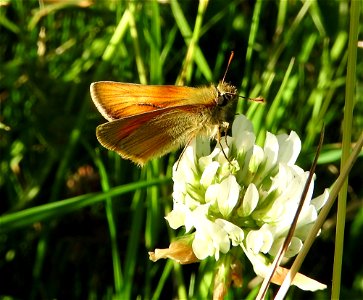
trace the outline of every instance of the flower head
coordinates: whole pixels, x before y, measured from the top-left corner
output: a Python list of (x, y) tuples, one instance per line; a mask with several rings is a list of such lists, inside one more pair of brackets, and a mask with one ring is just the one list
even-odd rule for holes
[[(202, 138), (193, 140), (173, 170), (174, 189), (173, 194), (174, 204), (173, 209), (166, 218), (173, 229), (185, 226), (186, 232), (194, 234), (192, 248), (196, 257), (201, 260), (211, 256), (218, 260), (221, 253), (225, 254), (233, 247), (239, 247), (253, 263), (256, 257), (263, 257), (266, 265), (277, 252), (292, 223), (305, 184), (309, 174), (295, 164), (301, 148), (301, 141), (296, 133), (276, 135), (267, 132), (264, 146), (255, 145), (256, 138), (251, 122), (241, 114), (234, 121), (232, 127), (232, 137), (223, 137), (211, 152), (209, 140)], [(327, 200), (328, 192), (312, 200), (313, 184), (311, 184), (292, 240), (285, 256), (291, 257), (298, 253), (307, 234), (317, 217), (317, 212)]]

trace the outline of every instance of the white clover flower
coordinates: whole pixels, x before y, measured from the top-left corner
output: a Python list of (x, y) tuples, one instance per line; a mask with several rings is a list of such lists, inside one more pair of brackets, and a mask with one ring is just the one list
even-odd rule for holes
[[(214, 256), (218, 261), (219, 253), (227, 253), (231, 247), (239, 246), (256, 255), (275, 255), (288, 231), (295, 213), (307, 178), (309, 174), (295, 164), (297, 158), (301, 149), (301, 141), (296, 133), (276, 135), (267, 132), (264, 146), (255, 145), (256, 138), (251, 122), (244, 116), (240, 114), (234, 121), (232, 127), (232, 137), (222, 138), (220, 142), (211, 153), (208, 139), (198, 138), (191, 143), (179, 161), (175, 165), (173, 171), (174, 190), (173, 194), (174, 204), (173, 210), (166, 218), (173, 229), (185, 226), (187, 232), (194, 232), (193, 250), (198, 259), (203, 259), (209, 256)], [(317, 218), (317, 211), (325, 204), (328, 192), (312, 200), (313, 185), (311, 185), (293, 238), (286, 256), (294, 256), (299, 252), (308, 230)]]
[[(184, 226), (187, 233), (182, 239), (172, 243), (168, 249), (158, 249), (150, 254), (151, 259), (155, 261), (161, 258), (171, 258), (182, 263), (194, 262), (213, 256), (217, 262), (222, 255), (226, 254), (233, 248), (241, 250), (252, 263), (256, 274), (263, 276), (265, 275), (273, 258), (277, 253), (287, 234), (297, 209), (309, 173), (294, 164), (301, 150), (301, 141), (296, 133), (276, 135), (268, 132), (263, 146), (255, 144), (256, 139), (251, 122), (245, 116), (239, 115), (232, 124), (232, 137), (223, 137), (213, 150), (210, 149), (210, 140), (203, 138), (198, 138), (192, 141), (178, 162), (174, 165), (173, 172), (174, 189), (173, 194), (173, 210), (165, 217), (171, 228), (176, 229)], [(294, 257), (300, 250), (309, 231), (317, 218), (317, 214), (328, 198), (328, 191), (312, 200), (314, 184), (310, 184), (294, 235), (284, 257)], [(220, 265), (224, 265), (223, 259)]]

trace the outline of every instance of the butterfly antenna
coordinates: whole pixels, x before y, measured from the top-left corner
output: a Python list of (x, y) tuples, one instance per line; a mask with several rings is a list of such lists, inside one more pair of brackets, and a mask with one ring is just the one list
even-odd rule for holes
[(231, 51), (230, 57), (225, 71), (224, 75), (222, 79), (222, 82), (226, 81), (225, 80), (226, 75), (228, 71), (230, 64), (234, 56), (234, 51)]
[(255, 97), (257, 98), (252, 98), (244, 96), (238, 95), (239, 98), (242, 98), (250, 101), (264, 103), (265, 101), (265, 99), (261, 96)]
[[(226, 75), (229, 69), (229, 67), (234, 56), (234, 51), (231, 51), (231, 52), (226, 69), (224, 75), (222, 79), (222, 82), (226, 81), (225, 80)], [(238, 95), (238, 97), (243, 98), (247, 100), (254, 101), (254, 102), (258, 102), (262, 103), (265, 102), (264, 98), (260, 96), (256, 98), (251, 98), (243, 96)]]

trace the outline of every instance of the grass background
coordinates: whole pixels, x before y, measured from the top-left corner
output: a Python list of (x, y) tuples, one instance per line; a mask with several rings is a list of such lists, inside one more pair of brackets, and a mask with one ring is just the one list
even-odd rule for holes
[[(252, 121), (261, 144), (267, 130), (274, 133), (296, 131), (302, 139), (303, 148), (297, 163), (307, 170), (312, 161), (323, 121), (326, 127), (325, 141), (316, 172), (315, 195), (319, 194), (333, 183), (339, 172), (343, 131), (355, 142), (363, 128), (362, 84), (363, 70), (362, 49), (358, 48), (356, 68), (357, 78), (354, 115), (349, 116), (353, 128), (347, 132), (342, 126), (345, 95), (349, 29), (349, 1), (228, 1), (179, 1), (30, 1), (0, 1), (0, 102), (1, 106), (0, 127), (0, 297), (8, 299), (108, 299), (211, 298), (214, 262), (210, 260), (194, 265), (180, 266), (170, 261), (150, 262), (147, 253), (156, 247), (166, 248), (176, 233), (169, 230), (163, 217), (172, 207), (171, 167), (178, 153), (150, 162), (143, 170), (101, 147), (95, 137), (95, 127), (104, 121), (93, 105), (89, 93), (89, 86), (92, 81), (105, 80), (154, 84), (183, 84), (195, 86), (217, 82), (222, 78), (231, 49), (236, 54), (226, 79), (237, 86), (241, 94), (251, 97), (261, 95), (267, 100), (265, 105), (243, 101), (239, 101), (236, 112), (246, 114)], [(358, 298), (363, 296), (363, 261), (360, 250), (363, 245), (362, 173), (363, 162), (361, 157), (351, 171), (348, 189), (341, 291), (341, 298)], [(332, 278), (336, 217), (336, 207), (332, 211), (302, 268), (303, 273), (327, 284), (328, 290), (312, 294), (291, 287), (289, 299), (329, 298)], [(253, 298), (257, 290), (247, 285), (254, 276), (249, 262), (243, 259), (244, 284), (242, 289), (230, 289), (227, 299)], [(269, 298), (276, 288), (272, 287)]]

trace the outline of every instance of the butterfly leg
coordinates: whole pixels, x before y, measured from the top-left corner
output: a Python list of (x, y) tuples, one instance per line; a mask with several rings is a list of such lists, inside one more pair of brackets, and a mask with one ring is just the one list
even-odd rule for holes
[(223, 154), (227, 161), (231, 164), (231, 163), (230, 159), (229, 159), (224, 151), (223, 147), (221, 143), (221, 139), (222, 133), (224, 133), (225, 141), (225, 142), (228, 148), (227, 137), (227, 132), (229, 127), (229, 123), (227, 122), (221, 122), (223, 123), (219, 125), (218, 128), (217, 140), (221, 148), (221, 150)]

